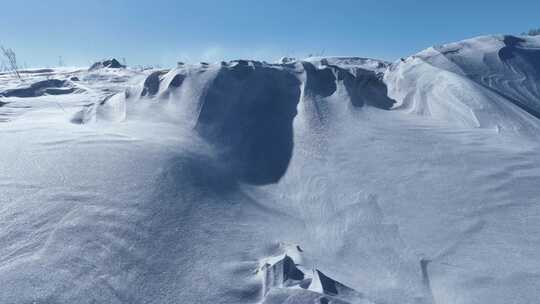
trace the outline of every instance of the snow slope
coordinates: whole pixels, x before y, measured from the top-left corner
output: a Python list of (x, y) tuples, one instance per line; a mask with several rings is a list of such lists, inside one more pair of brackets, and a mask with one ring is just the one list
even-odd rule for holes
[(392, 64), (371, 59), (330, 57), (276, 64), (242, 60), (215, 64), (184, 65), (172, 70), (136, 71), (129, 69), (58, 69), (25, 73), (25, 83), (19, 85), (10, 75), (0, 75), (0, 94), (17, 87), (25, 88), (52, 77), (79, 89), (60, 95), (41, 94), (33, 97), (2, 97), (0, 106), (0, 224), (0, 303), (471, 303), (535, 303), (540, 296), (540, 221), (540, 174), (538, 102), (539, 39), (491, 35), (433, 48)]
[(421, 115), (426, 115), (466, 127), (476, 127), (499, 128), (519, 132), (537, 134), (536, 120), (540, 115), (540, 96), (537, 83), (540, 78), (540, 41), (539, 37), (486, 36), (437, 47), (430, 48), (391, 67), (389, 72), (384, 75), (392, 91), (391, 96), (401, 101), (397, 108)]

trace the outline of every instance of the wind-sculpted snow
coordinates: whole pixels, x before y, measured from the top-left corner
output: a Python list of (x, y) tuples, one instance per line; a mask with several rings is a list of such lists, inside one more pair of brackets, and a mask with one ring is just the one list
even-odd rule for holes
[(427, 115), (468, 127), (479, 127), (499, 128), (525, 134), (538, 133), (538, 123), (536, 118), (540, 118), (540, 39), (532, 37), (496, 36), (486, 36), (430, 48), (395, 65), (384, 75), (392, 91), (390, 95), (399, 101), (399, 108), (408, 110), (418, 114)]
[[(533, 115), (540, 118), (540, 93), (539, 89), (540, 77), (540, 39), (510, 36), (486, 37), (475, 40), (464, 42), (462, 46), (458, 47), (453, 51), (447, 51), (455, 46), (450, 45), (440, 50), (443, 55), (458, 66), (468, 77), (508, 99)], [(491, 49), (483, 49), (481, 61), (474, 57), (465, 55), (479, 48), (479, 45), (493, 46)]]
[(303, 60), (315, 64), (319, 64), (322, 62), (329, 65), (337, 66), (341, 68), (349, 71), (354, 74), (354, 71), (360, 69), (374, 72), (379, 74), (384, 72), (388, 67), (391, 63), (389, 62), (375, 59), (358, 57), (310, 57)]
[[(262, 262), (263, 264), (257, 271), (262, 277), (264, 304), (281, 303), (285, 301), (294, 301), (302, 303), (342, 303), (373, 304), (365, 295), (332, 279), (319, 270), (312, 266), (310, 270), (308, 265), (301, 264), (303, 252), (298, 244), (293, 250), (290, 245), (283, 245), (284, 253), (276, 257), (270, 257)], [(294, 258), (288, 255), (292, 253), (296, 257)]]
[(160, 118), (164, 115), (171, 119), (188, 123), (202, 137), (215, 146), (222, 159), (240, 180), (254, 184), (276, 183), (286, 171), (293, 150), (293, 123), (300, 101), (313, 112), (307, 114), (321, 123), (328, 118), (329, 99), (336, 99), (337, 94), (341, 94), (345, 107), (348, 103), (355, 108), (367, 104), (388, 109), (394, 102), (386, 96), (386, 88), (379, 76), (370, 70), (356, 69), (355, 74), (336, 66), (317, 66), (308, 62), (280, 65), (271, 65), (259, 62), (239, 60), (228, 63), (180, 68), (169, 72), (157, 70), (148, 76), (141, 87), (137, 87), (99, 103), (95, 109), (89, 109), (77, 116), (76, 121), (88, 121), (87, 115), (96, 114), (97, 118), (109, 121), (128, 119), (131, 113), (136, 116), (158, 111)]
[(287, 169), (293, 147), (293, 132), (292, 125), (300, 95), (299, 81), (291, 74), (279, 69), (261, 67), (255, 68), (246, 62), (241, 62), (231, 68), (222, 68), (216, 75), (201, 101), (198, 119), (195, 129), (202, 137), (217, 145), (222, 153), (224, 162), (230, 163), (242, 180), (256, 184), (264, 184), (278, 181)]
[(537, 39), (524, 37), (483, 37), (430, 49), (392, 64), (372, 59), (336, 57), (283, 60), (282, 65), (243, 60), (210, 64), (181, 64), (173, 70), (94, 69), (54, 69), (25, 73), (23, 84), (9, 74), (0, 74), (2, 92), (53, 78), (85, 90), (79, 93), (30, 97), (0, 97), (0, 303), (246, 303), (479, 304), (536, 303), (540, 297), (540, 224), (540, 168), (538, 119), (534, 114), (537, 98)]
[(22, 97), (20, 98), (36, 97), (46, 95), (59, 95), (75, 93), (80, 93), (84, 91), (83, 89), (77, 88), (74, 84), (66, 80), (52, 79), (37, 82), (25, 87), (16, 88), (7, 90), (3, 92), (0, 92), (0, 96), (7, 97)]

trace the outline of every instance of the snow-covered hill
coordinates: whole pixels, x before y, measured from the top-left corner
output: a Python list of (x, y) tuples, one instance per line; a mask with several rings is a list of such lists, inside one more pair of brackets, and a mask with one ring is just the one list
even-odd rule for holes
[(389, 72), (385, 73), (386, 81), (391, 88), (391, 95), (401, 102), (397, 107), (413, 113), (429, 116), (466, 127), (475, 127), (498, 128), (519, 132), (537, 134), (536, 122), (540, 114), (540, 92), (538, 87), (540, 76), (540, 37), (486, 36), (437, 47), (433, 47), (408, 58), (391, 67)]
[(0, 303), (502, 303), (535, 303), (540, 296), (540, 204), (539, 114), (540, 110), (540, 39), (508, 36), (486, 36), (432, 48), (393, 63), (370, 59), (338, 57), (312, 58), (280, 64), (243, 60), (213, 64), (183, 65), (171, 70), (136, 71), (126, 68), (25, 70), (23, 84), (8, 74), (0, 74), (0, 267)]

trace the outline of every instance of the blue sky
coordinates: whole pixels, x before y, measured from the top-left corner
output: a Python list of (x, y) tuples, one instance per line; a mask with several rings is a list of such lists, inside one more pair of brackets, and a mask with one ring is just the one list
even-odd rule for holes
[(432, 1), (319, 0), (198, 0), (194, 1), (170, 0), (20, 0), (16, 1), (2, 1), (2, 15), (0, 19), (0, 44), (14, 48), (21, 62), (31, 66), (56, 66), (60, 55), (66, 65), (87, 65), (99, 58), (110, 57), (125, 57), (129, 64), (157, 64), (170, 67), (177, 61), (216, 61), (222, 59), (249, 58), (271, 60), (284, 56), (304, 57), (309, 54), (351, 55), (392, 60), (412, 54), (429, 46), (492, 33), (519, 33), (540, 25), (540, 1), (476, 1), (472, 0)]

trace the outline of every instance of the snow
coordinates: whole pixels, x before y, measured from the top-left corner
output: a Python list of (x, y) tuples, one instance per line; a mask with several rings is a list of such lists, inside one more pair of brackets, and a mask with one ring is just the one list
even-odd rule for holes
[(410, 113), (425, 115), (465, 127), (479, 126), (489, 128), (498, 128), (519, 133), (537, 134), (537, 119), (540, 115), (540, 92), (538, 86), (540, 75), (540, 39), (533, 37), (493, 36), (485, 36), (474, 39), (428, 49), (391, 67), (390, 72), (385, 74), (385, 79), (390, 88), (390, 95), (401, 102), (394, 107), (400, 108)]
[(540, 38), (485, 36), (433, 48), (392, 64), (371, 59), (340, 57), (313, 58), (276, 64), (242, 60), (218, 64), (181, 65), (172, 70), (88, 69), (72, 68), (27, 71), (22, 85), (10, 74), (0, 74), (0, 93), (49, 79), (63, 80), (82, 90), (61, 95), (42, 94), (34, 97), (3, 97), (0, 101), (0, 299), (0, 303), (506, 303), (536, 303), (540, 295), (540, 206), (540, 167), (538, 121), (540, 70)]

